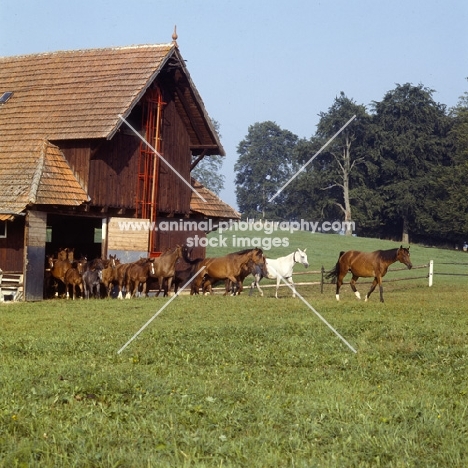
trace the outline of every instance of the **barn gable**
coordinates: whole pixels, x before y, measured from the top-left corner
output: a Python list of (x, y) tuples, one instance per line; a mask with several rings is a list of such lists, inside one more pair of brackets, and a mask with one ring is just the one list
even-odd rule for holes
[[(204, 208), (198, 206), (192, 190), (207, 190), (190, 179), (193, 158), (226, 154), (174, 39), (173, 43), (58, 52), (0, 58), (0, 265), (4, 271), (21, 269), (25, 275), (25, 299), (36, 300), (41, 290), (37, 267), (59, 247), (72, 246), (88, 257), (107, 255), (110, 247), (128, 248), (128, 257), (158, 253), (161, 248), (180, 240), (170, 235), (163, 238), (150, 231), (126, 243), (129, 233), (109, 239), (120, 219), (138, 219), (152, 223), (171, 218), (196, 218), (212, 216), (238, 219), (240, 214), (213, 195)], [(153, 147), (171, 164), (172, 169), (154, 154)]]
[[(25, 191), (18, 193), (17, 186), (32, 183), (31, 174), (35, 172), (38, 150), (45, 139), (56, 144), (67, 141), (98, 139), (110, 139), (125, 125), (123, 119), (129, 118), (133, 110), (157, 78), (173, 93), (176, 110), (187, 131), (192, 154), (225, 154), (222, 146), (176, 45), (166, 44), (59, 52), (0, 58), (0, 93), (9, 92), (13, 93), (8, 101), (0, 105), (0, 125), (2, 137), (0, 141), (0, 212), (20, 213), (28, 203), (23, 204)], [(10, 170), (21, 161), (22, 172), (16, 175), (16, 181), (12, 183)]]

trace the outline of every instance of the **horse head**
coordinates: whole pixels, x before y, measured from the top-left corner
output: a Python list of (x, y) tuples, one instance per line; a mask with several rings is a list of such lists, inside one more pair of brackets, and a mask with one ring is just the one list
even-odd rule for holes
[(62, 261), (63, 261), (67, 260), (68, 254), (68, 248), (60, 248), (57, 253), (57, 260)]
[(302, 250), (298, 248), (295, 252), (294, 255), (294, 260), (296, 263), (300, 263), (306, 268), (310, 267), (309, 266), (308, 260), (306, 252), (307, 249)]
[(115, 268), (117, 264), (116, 261), (116, 255), (109, 255), (108, 266), (108, 267)]
[(173, 252), (174, 255), (177, 263), (179, 260), (184, 258), (184, 247), (178, 244), (177, 244)]
[(74, 248), (65, 249), (67, 250), (67, 259), (71, 264), (74, 260)]
[(257, 247), (257, 248), (252, 249), (251, 252), (252, 257), (251, 257), (255, 264), (262, 265), (264, 262), (264, 255), (262, 249), (261, 249)]
[(409, 248), (405, 248), (401, 245), (397, 252), (397, 260), (402, 263), (406, 265), (408, 269), (412, 269), (412, 264), (410, 259), (410, 255)]
[(190, 263), (192, 251), (193, 251), (193, 248), (189, 248), (185, 243), (182, 247), (182, 254), (183, 258), (186, 263)]
[(47, 269), (52, 270), (54, 266), (54, 259), (53, 255), (49, 255), (45, 258), (47, 259)]
[(89, 265), (89, 269), (92, 270), (101, 270), (105, 269), (105, 261), (101, 258), (97, 258), (93, 260), (92, 260), (90, 264)]
[(149, 258), (147, 259), (149, 266), (149, 274), (152, 276), (156, 275), (155, 274), (155, 270), (154, 265), (155, 259), (153, 258)]
[(81, 275), (85, 272), (86, 268), (87, 260), (86, 258), (83, 258), (75, 262), (76, 264), (76, 268), (79, 274)]
[(267, 266), (266, 258), (263, 254), (263, 265), (259, 266), (260, 270), (261, 276), (266, 277), (268, 277), (268, 273)]

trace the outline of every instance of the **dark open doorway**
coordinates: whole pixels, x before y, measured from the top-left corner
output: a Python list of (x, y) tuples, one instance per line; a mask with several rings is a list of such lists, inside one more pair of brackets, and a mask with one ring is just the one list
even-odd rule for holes
[(95, 218), (76, 216), (69, 216), (49, 214), (47, 218), (47, 231), (46, 254), (55, 256), (58, 250), (65, 248), (73, 248), (74, 252), (75, 258), (85, 257), (89, 259), (99, 258), (102, 254), (102, 220), (99, 218)]

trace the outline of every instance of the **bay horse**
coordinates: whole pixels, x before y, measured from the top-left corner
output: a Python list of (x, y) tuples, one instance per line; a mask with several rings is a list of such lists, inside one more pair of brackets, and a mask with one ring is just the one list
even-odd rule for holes
[[(61, 288), (63, 289), (65, 282), (65, 274), (72, 265), (73, 257), (73, 249), (67, 249), (60, 249), (57, 255), (57, 259), (55, 259), (51, 256), (47, 257), (49, 269), (51, 277), (55, 278), (59, 283), (63, 285)], [(58, 295), (58, 287), (55, 294)]]
[(109, 255), (109, 258), (106, 262), (105, 267), (102, 271), (102, 283), (104, 286), (108, 298), (110, 297), (114, 281), (118, 280), (117, 279), (117, 266), (120, 262), (116, 255)]
[(258, 289), (262, 297), (263, 293), (259, 285), (259, 281), (264, 277), (271, 279), (276, 279), (276, 288), (275, 297), (278, 298), (278, 291), (280, 283), (282, 279), (287, 280), (290, 284), (293, 292), (292, 295), (293, 299), (296, 295), (296, 291), (292, 276), (294, 267), (297, 262), (301, 264), (307, 269), (309, 266), (306, 249), (302, 250), (298, 248), (293, 252), (286, 256), (275, 259), (266, 258), (266, 265), (267, 275), (262, 275), (259, 280), (253, 281), (249, 294), (250, 296), (255, 285)]
[[(220, 280), (229, 280), (234, 284), (238, 284), (238, 278), (241, 273), (242, 269), (250, 260), (257, 265), (264, 265), (264, 259), (263, 251), (257, 248), (240, 251), (228, 254), (222, 257), (207, 258), (197, 263), (194, 273), (197, 271), (201, 273), (193, 279), (191, 294), (197, 294), (203, 282), (204, 284), (204, 290), (207, 286), (211, 291), (211, 285)], [(206, 268), (201, 271), (202, 266)], [(225, 291), (225, 296), (229, 293)]]
[(114, 277), (113, 282), (117, 287), (118, 291), (118, 295), (117, 298), (119, 299), (123, 299), (123, 295), (122, 291), (125, 289), (126, 273), (128, 269), (133, 263), (121, 263), (116, 265), (116, 270), (114, 274)]
[(241, 272), (237, 278), (237, 284), (233, 284), (229, 281), (226, 285), (227, 289), (229, 287), (232, 295), (240, 295), (243, 290), (243, 283), (246, 277), (250, 275), (254, 276), (254, 282), (258, 284), (258, 283), (262, 277), (267, 277), (268, 273), (266, 265), (266, 258), (264, 258), (264, 262), (260, 265), (254, 263), (251, 259), (247, 264), (242, 267)]
[(389, 266), (398, 261), (406, 265), (408, 269), (412, 269), (409, 248), (401, 247), (387, 250), (379, 250), (372, 252), (364, 252), (352, 250), (345, 252), (340, 252), (339, 258), (334, 268), (327, 273), (325, 277), (336, 283), (336, 298), (339, 302), (339, 290), (347, 273), (351, 271), (352, 277), (350, 281), (350, 285), (357, 298), (361, 298), (360, 294), (357, 290), (355, 284), (359, 277), (374, 277), (370, 290), (365, 297), (366, 302), (378, 283), (380, 291), (380, 302), (384, 302), (383, 293), (382, 279), (387, 272)]
[(139, 292), (139, 287), (141, 284), (142, 288), (141, 295), (147, 296), (146, 289), (148, 279), (150, 276), (154, 276), (154, 258), (147, 258), (133, 263), (127, 268), (125, 274), (126, 282), (126, 300), (136, 296), (137, 292)]
[[(183, 261), (177, 264), (176, 271), (174, 279), (174, 291), (176, 294), (180, 285), (185, 285), (199, 269), (201, 264), (205, 259), (204, 257), (199, 257), (192, 260), (192, 254), (193, 248), (189, 249), (185, 243), (182, 247), (182, 259)], [(198, 294), (198, 290), (195, 291), (194, 281), (192, 281), (191, 288), (191, 294)], [(183, 263), (185, 263), (185, 267), (184, 267)]]
[(154, 273), (151, 275), (158, 278), (159, 288), (157, 295), (159, 296), (160, 292), (164, 289), (164, 296), (168, 296), (168, 294), (171, 289), (172, 283), (175, 277), (176, 271), (176, 264), (183, 256), (182, 250), (183, 250), (182, 246), (176, 244), (176, 247), (169, 249), (160, 256), (161, 257), (154, 258)]
[(70, 289), (71, 291), (72, 300), (75, 300), (76, 290), (78, 288), (80, 293), (80, 297), (83, 298), (84, 294), (83, 274), (86, 267), (86, 259), (82, 259), (84, 260), (74, 261), (71, 266), (66, 272), (64, 277), (64, 281), (66, 290), (66, 298), (68, 299), (70, 296)]

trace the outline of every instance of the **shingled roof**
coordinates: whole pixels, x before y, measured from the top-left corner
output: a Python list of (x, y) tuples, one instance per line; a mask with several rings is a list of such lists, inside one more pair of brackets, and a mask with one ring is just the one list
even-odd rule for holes
[(176, 105), (188, 131), (193, 154), (225, 154), (216, 132), (180, 55), (176, 43), (58, 52), (10, 57), (0, 57), (0, 96), (6, 92), (13, 92), (12, 96), (0, 106), (0, 214), (19, 214), (30, 204), (45, 204), (78, 205), (88, 200), (88, 196), (74, 176), (64, 157), (57, 147), (51, 144), (66, 140), (111, 138), (123, 123), (120, 117), (127, 117), (163, 67), (177, 64), (178, 70), (177, 78), (182, 85), (178, 87), (175, 96)]
[[(199, 182), (192, 178), (191, 183), (192, 187), (196, 190), (196, 193), (192, 192), (190, 205), (191, 211), (202, 215), (206, 217), (236, 219), (240, 219), (241, 217), (240, 213), (235, 210), (229, 205), (224, 202), (213, 192), (208, 189)], [(206, 200), (205, 202), (197, 195), (197, 193)]]

